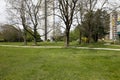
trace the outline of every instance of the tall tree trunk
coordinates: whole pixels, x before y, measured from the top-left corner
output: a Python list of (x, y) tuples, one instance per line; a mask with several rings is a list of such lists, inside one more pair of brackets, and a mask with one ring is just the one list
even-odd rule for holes
[(54, 0), (53, 1), (53, 36), (55, 36), (55, 8), (54, 10), (55, 7)]
[(34, 43), (35, 47), (37, 44), (37, 40), (35, 36), (34, 37)]
[(69, 47), (69, 31), (70, 33), (69, 29), (66, 29), (65, 41), (65, 47)]
[(82, 33), (79, 29), (79, 46), (82, 42), (82, 39), (81, 41), (82, 37)]
[(47, 0), (45, 0), (45, 41), (47, 41)]
[(34, 45), (37, 45), (37, 29), (35, 27), (34, 32)]
[[(91, 43), (92, 33), (92, 24), (91, 26), (92, 22), (92, 11), (90, 10), (89, 20), (88, 25), (89, 29), (88, 27), (88, 43)], [(91, 3), (91, 0), (90, 1)]]
[(26, 19), (22, 18), (22, 23), (24, 30), (23, 37), (24, 41), (24, 45), (27, 45), (27, 34), (26, 27), (25, 20)]
[(98, 41), (98, 34), (95, 34), (93, 38), (95, 43), (99, 42)]
[(89, 30), (88, 35), (88, 39), (87, 43), (91, 43), (91, 33), (92, 35), (91, 30)]
[(24, 30), (23, 37), (24, 41), (24, 45), (27, 45), (27, 33), (25, 29)]

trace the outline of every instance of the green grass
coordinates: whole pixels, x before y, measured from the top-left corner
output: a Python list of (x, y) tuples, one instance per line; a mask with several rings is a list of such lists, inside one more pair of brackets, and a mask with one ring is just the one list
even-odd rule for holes
[[(70, 41), (70, 46), (83, 47), (97, 48), (111, 48), (120, 49), (120, 45), (113, 45), (115, 44), (109, 45), (103, 45), (106, 43), (97, 42), (99, 43), (93, 43), (87, 44), (89, 43), (83, 43), (80, 45), (75, 41), (71, 42)], [(36, 46), (64, 46), (64, 42), (39, 42), (37, 43), (38, 45)], [(16, 45), (23, 46), (23, 42), (0, 42), (0, 45)], [(28, 42), (28, 45), (26, 46), (34, 46), (33, 42)]]
[(119, 80), (120, 78), (120, 52), (118, 51), (109, 51), (91, 50), (83, 50), (70, 48), (68, 49), (62, 48), (64, 49), (41, 49), (23, 48), (16, 48), (4, 47), (0, 47), (0, 80)]
[(0, 42), (0, 45), (23, 45), (23, 42)]
[[(40, 46), (64, 46), (64, 42), (37, 42), (37, 45)], [(25, 44), (22, 42), (0, 42), (0, 45), (16, 45), (23, 46)], [(29, 46), (33, 46), (35, 44), (32, 42), (28, 42), (27, 45)]]

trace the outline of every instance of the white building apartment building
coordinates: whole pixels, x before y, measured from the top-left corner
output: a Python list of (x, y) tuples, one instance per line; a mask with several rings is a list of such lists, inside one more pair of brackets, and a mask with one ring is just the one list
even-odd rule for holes
[(110, 31), (109, 36), (110, 40), (116, 41), (118, 37), (119, 34), (120, 36), (120, 12), (119, 12), (115, 11), (117, 12), (112, 12), (110, 15)]
[[(41, 14), (41, 19), (40, 19), (38, 27), (39, 27), (38, 32), (40, 33), (42, 41), (43, 40), (45, 40), (45, 24), (48, 26), (46, 26), (47, 28), (47, 39), (51, 40), (51, 39), (54, 35), (55, 25), (54, 21), (55, 19), (53, 5), (54, 7), (54, 0), (46, 0), (47, 1), (46, 10), (45, 12), (45, 0), (44, 0), (43, 0), (42, 5), (41, 12), (40, 16)], [(45, 17), (47, 20), (46, 21), (48, 22), (45, 22)], [(46, 24), (46, 23), (47, 23), (48, 24)]]

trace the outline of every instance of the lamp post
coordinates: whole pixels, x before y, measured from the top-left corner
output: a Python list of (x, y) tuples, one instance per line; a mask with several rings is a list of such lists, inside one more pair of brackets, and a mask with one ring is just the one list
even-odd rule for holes
[(47, 0), (45, 0), (45, 41), (47, 41)]

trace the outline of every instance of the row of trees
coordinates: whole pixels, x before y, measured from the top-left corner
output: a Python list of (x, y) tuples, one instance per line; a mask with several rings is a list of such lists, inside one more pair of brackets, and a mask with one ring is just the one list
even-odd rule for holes
[[(109, 34), (109, 22), (110, 24), (109, 19), (109, 15), (106, 11), (102, 11), (99, 9), (96, 11), (92, 11), (91, 15), (92, 15), (91, 27), (92, 25), (91, 29), (92, 31), (91, 32), (91, 38), (89, 39), (92, 39), (87, 41), (89, 44), (89, 41), (94, 42), (98, 42), (98, 39), (102, 39), (103, 38), (108, 34)], [(79, 44), (81, 44), (82, 37), (88, 38), (89, 34), (88, 30), (89, 31), (88, 21), (89, 23), (89, 17), (87, 17), (91, 14), (90, 13), (86, 13), (82, 23), (83, 24), (79, 25), (72, 31), (71, 32), (70, 34), (72, 38), (71, 39), (75, 40), (79, 39)]]
[[(92, 40), (93, 39), (96, 43), (98, 40), (98, 38), (100, 38), (104, 36), (108, 31), (107, 28), (108, 30), (109, 24), (109, 16), (106, 11), (103, 11), (103, 8), (106, 3), (107, 5), (108, 0), (101, 0), (103, 1), (95, 0), (58, 0), (60, 13), (61, 13), (61, 16), (60, 16), (63, 21), (65, 25), (65, 35), (66, 39), (65, 44), (66, 47), (69, 46), (69, 40), (70, 30), (74, 20), (75, 18), (77, 21), (78, 28), (77, 28), (79, 31), (79, 43), (81, 43), (81, 39), (82, 35), (86, 37), (87, 37), (88, 41), (89, 44)], [(101, 1), (101, 5), (97, 8), (98, 3), (100, 4)]]
[[(12, 24), (22, 25), (23, 29), (24, 33), (23, 31), (24, 35), (23, 34), (24, 38), (23, 36), (24, 39), (24, 45), (27, 45), (27, 33), (29, 33), (32, 37), (33, 35), (34, 41), (34, 45), (37, 45), (37, 35), (38, 25), (41, 18), (41, 13), (40, 15), (42, 4), (42, 0), (7, 0), (8, 6), (9, 11), (8, 9), (9, 14), (12, 16)], [(30, 29), (34, 32), (32, 32), (28, 29)]]
[[(46, 36), (47, 32), (48, 33), (46, 29), (47, 23), (47, 16), (50, 16), (47, 14), (48, 6), (47, 4), (50, 4), (51, 6), (51, 3), (55, 5), (53, 7), (49, 7), (51, 10), (55, 10), (58, 12), (53, 14), (56, 16), (57, 16), (63, 21), (65, 29), (65, 46), (67, 47), (69, 46), (70, 38), (70, 31), (71, 27), (76, 26), (78, 27), (76, 28), (79, 32), (79, 43), (81, 43), (81, 37), (83, 36), (87, 37), (89, 44), (93, 39), (96, 43), (98, 41), (98, 37), (99, 38), (105, 37), (103, 36), (108, 33), (109, 21), (109, 14), (104, 9), (105, 6), (108, 2), (108, 0), (71, 0), (34, 0), (7, 0), (9, 7), (9, 13), (12, 14), (12, 18), (15, 18), (14, 24), (15, 23), (20, 24), (23, 26), (24, 34), (24, 44), (26, 45), (27, 43), (26, 38), (27, 32), (33, 36), (34, 38), (34, 44), (37, 45), (37, 35), (38, 25), (41, 19), (45, 18), (45, 28), (44, 26), (45, 34), (45, 39), (47, 39)], [(43, 10), (43, 8), (45, 12), (45, 16), (41, 15), (41, 13)], [(29, 27), (33, 32), (32, 34), (29, 30)], [(42, 6), (45, 1), (45, 7)], [(55, 3), (57, 4), (54, 4)], [(14, 17), (13, 16), (14, 14)], [(73, 25), (74, 24), (76, 25)]]
[[(22, 42), (24, 40), (23, 37), (23, 30), (20, 29), (15, 27), (16, 26), (6, 24), (5, 25), (1, 25), (0, 28), (0, 41), (11, 42)], [(33, 41), (34, 39), (34, 37), (32, 36), (30, 36), (32, 35), (27, 32), (26, 39), (28, 41)], [(37, 41), (41, 41), (39, 33), (37, 31)], [(30, 29), (29, 28), (29, 32), (33, 33), (34, 32)]]
[(0, 28), (1, 29), (0, 32), (0, 38), (1, 36), (0, 41), (21, 41), (22, 37), (21, 31), (17, 29), (11, 25), (1, 25)]

